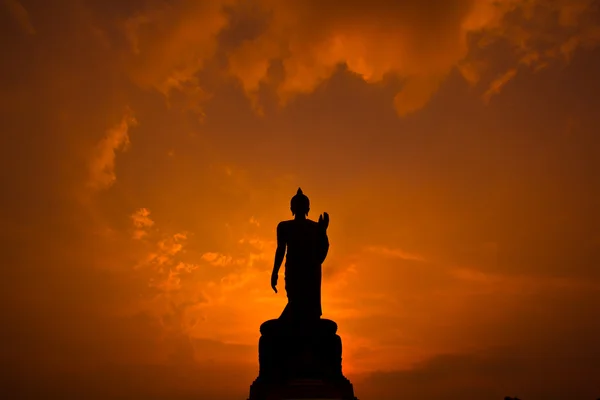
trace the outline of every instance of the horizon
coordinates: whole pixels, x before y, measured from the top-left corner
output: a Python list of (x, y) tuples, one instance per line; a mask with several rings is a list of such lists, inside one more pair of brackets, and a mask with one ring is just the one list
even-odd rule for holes
[(218, 400), (245, 399), (258, 371), (259, 324), (279, 316), (286, 303), (282, 267), (277, 295), (270, 288), (278, 221), (291, 219), (290, 200), (299, 188), (310, 198), (310, 220), (329, 213), (329, 254), (323, 265), (322, 317), (336, 321), (343, 344), (343, 369), (360, 400), (499, 400), (509, 396), (524, 400), (586, 400), (600, 397), (600, 392), (600, 240), (600, 115), (600, 7), (596, 0), (452, 0), (430, 3), (413, 0), (324, 2), (293, 0), (69, 1), (3, 0), (0, 6), (0, 41), (5, 57), (0, 65), (0, 182), (3, 188), (0, 209), (3, 262), (0, 352), (5, 356), (6, 393), (64, 399)]

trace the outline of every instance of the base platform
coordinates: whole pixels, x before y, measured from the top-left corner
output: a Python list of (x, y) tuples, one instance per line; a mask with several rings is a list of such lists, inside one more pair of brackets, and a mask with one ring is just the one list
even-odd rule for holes
[(337, 324), (332, 320), (320, 319), (309, 323), (299, 323), (293, 324), (279, 320), (270, 320), (261, 325), (261, 337), (259, 341), (259, 375), (250, 388), (250, 400), (356, 400), (352, 384), (342, 373), (342, 343), (337, 331)]

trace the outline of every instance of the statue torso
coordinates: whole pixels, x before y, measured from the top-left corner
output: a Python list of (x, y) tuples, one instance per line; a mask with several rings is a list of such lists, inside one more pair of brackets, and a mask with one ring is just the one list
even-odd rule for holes
[(318, 265), (317, 257), (319, 248), (319, 236), (321, 233), (317, 222), (308, 219), (304, 220), (291, 220), (282, 222), (282, 232), (287, 245), (286, 264), (286, 273), (289, 268), (297, 266), (304, 266), (308, 267), (312, 265)]

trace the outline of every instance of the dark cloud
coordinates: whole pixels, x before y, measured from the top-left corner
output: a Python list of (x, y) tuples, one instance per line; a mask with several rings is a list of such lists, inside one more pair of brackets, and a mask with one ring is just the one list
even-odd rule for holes
[(500, 348), (477, 353), (440, 355), (409, 370), (401, 371), (377, 372), (361, 380), (362, 396), (366, 398), (381, 399), (396, 399), (399, 395), (414, 399), (477, 400), (487, 400), (502, 399), (506, 396), (513, 396), (523, 399), (587, 399), (597, 397), (600, 388), (594, 378), (599, 372), (597, 355), (588, 355), (584, 353), (577, 355), (563, 355), (559, 348), (555, 354), (531, 354), (529, 350), (514, 348)]

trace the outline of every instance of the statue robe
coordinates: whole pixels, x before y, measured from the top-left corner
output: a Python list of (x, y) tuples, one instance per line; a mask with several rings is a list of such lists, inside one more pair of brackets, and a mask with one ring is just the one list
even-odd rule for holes
[(287, 248), (285, 267), (285, 285), (288, 301), (280, 319), (309, 320), (318, 319), (322, 316), (321, 296), (322, 264), (328, 252), (329, 244), (325, 228), (317, 222), (308, 219), (304, 220), (291, 220), (280, 223), (277, 228), (278, 244), (285, 244)]

